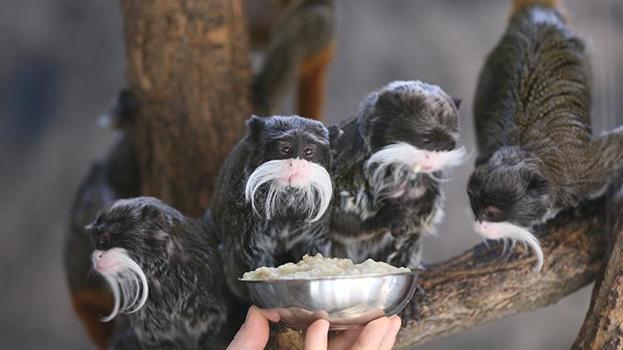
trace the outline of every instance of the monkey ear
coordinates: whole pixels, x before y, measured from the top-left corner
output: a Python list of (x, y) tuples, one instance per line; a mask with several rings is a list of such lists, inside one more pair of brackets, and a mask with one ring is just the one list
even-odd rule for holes
[(461, 103), (462, 103), (462, 99), (457, 97), (452, 97), (452, 100), (457, 110), (460, 109)]
[(543, 194), (547, 193), (548, 189), (548, 183), (546, 179), (544, 177), (537, 173), (532, 173), (530, 176), (528, 183), (527, 191), (530, 192), (538, 194)]
[(486, 163), (490, 160), (493, 154), (494, 153), (488, 152), (486, 153), (484, 153), (478, 156), (475, 161), (475, 166), (477, 167)]
[(335, 143), (337, 141), (341, 138), (344, 133), (342, 129), (339, 127), (335, 125), (328, 128), (329, 134), (329, 139), (331, 144)]
[(265, 121), (263, 117), (259, 117), (255, 115), (253, 115), (247, 120), (246, 124), (248, 129), (251, 133), (260, 132), (264, 129)]
[(265, 127), (266, 122), (263, 117), (259, 117), (255, 115), (253, 115), (247, 120), (246, 124), (248, 129), (248, 132), (252, 139), (257, 141), (260, 134), (261, 134)]
[(148, 220), (150, 221), (164, 219), (164, 216), (161, 210), (155, 206), (151, 205), (145, 205), (141, 210), (140, 215), (142, 220)]

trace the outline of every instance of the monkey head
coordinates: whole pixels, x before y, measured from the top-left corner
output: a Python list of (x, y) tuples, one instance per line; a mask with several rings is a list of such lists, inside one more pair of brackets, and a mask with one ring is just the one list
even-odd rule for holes
[(250, 202), (255, 213), (262, 215), (268, 220), (276, 216), (283, 217), (304, 217), (311, 221), (319, 220), (326, 211), (331, 201), (333, 187), (331, 178), (327, 170), (331, 167), (330, 138), (328, 129), (320, 122), (296, 116), (276, 116), (263, 118), (254, 116), (247, 121), (249, 141), (251, 152), (245, 191), (246, 202)]
[(103, 276), (112, 290), (115, 302), (112, 313), (102, 320), (110, 321), (119, 313), (130, 313), (138, 310), (145, 304), (148, 294), (148, 288), (147, 277), (167, 265), (171, 243), (170, 233), (174, 224), (184, 219), (181, 213), (157, 199), (150, 197), (139, 197), (125, 200), (118, 200), (108, 207), (99, 212), (94, 221), (85, 227), (86, 231), (91, 235), (94, 241), (96, 250), (92, 254), (92, 262), (94, 270)]
[(467, 190), (472, 210), (476, 221), (474, 227), (476, 231), (487, 239), (521, 241), (528, 243), (537, 254), (539, 261), (537, 269), (542, 266), (542, 254), (539, 242), (531, 232), (534, 226), (551, 217), (553, 213), (553, 205), (546, 178), (541, 173), (538, 159), (517, 147), (501, 147), (495, 152), (479, 157), (476, 161), (476, 167), (469, 180)]
[(460, 165), (465, 157), (465, 149), (457, 148), (458, 132), (458, 109), (460, 101), (452, 98), (437, 86), (417, 81), (396, 81), (370, 94), (364, 101), (360, 111), (361, 131), (372, 154), (366, 165), (369, 179), (373, 187), (382, 192), (395, 192), (395, 189), (403, 187), (404, 181), (423, 173), (430, 174)]

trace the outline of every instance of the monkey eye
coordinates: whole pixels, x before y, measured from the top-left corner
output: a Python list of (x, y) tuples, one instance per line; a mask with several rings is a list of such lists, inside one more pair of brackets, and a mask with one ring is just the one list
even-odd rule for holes
[(431, 142), (432, 141), (428, 138), (422, 138), (421, 141), (423, 144), (429, 145)]
[(292, 151), (292, 147), (288, 145), (283, 145), (282, 147), (281, 145), (280, 151), (284, 154), (288, 155), (291, 154)]
[(484, 209), (482, 213), (482, 217), (485, 221), (496, 222), (501, 221), (502, 214), (502, 210), (496, 207), (492, 206), (489, 206)]
[(303, 150), (303, 155), (307, 157), (312, 156), (314, 153), (314, 149), (312, 147), (308, 147)]
[(103, 247), (108, 247), (111, 243), (111, 234), (108, 232), (104, 232), (106, 233), (102, 233), (97, 239), (97, 242), (98, 246)]

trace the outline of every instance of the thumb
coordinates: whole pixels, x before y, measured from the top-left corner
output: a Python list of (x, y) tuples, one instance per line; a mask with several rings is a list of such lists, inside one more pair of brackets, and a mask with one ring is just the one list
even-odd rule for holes
[(255, 306), (251, 306), (247, 314), (246, 320), (239, 330), (230, 344), (227, 348), (227, 350), (263, 350), (268, 341), (270, 332), (269, 322)]

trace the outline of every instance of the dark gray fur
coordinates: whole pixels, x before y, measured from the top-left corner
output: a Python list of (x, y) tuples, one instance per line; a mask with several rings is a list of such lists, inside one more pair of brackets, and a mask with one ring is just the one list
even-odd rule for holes
[(330, 244), (327, 236), (329, 217), (329, 209), (319, 221), (308, 222), (305, 217), (298, 214), (296, 207), (282, 208), (271, 221), (253, 212), (250, 204), (245, 201), (245, 186), (250, 175), (260, 164), (273, 159), (280, 159), (279, 155), (272, 153), (266, 145), (287, 135), (300, 143), (304, 139), (309, 138), (320, 141), (318, 148), (323, 154), (321, 158), (313, 161), (328, 169), (331, 163), (328, 131), (322, 123), (299, 117), (283, 117), (251, 118), (248, 123), (249, 132), (235, 147), (225, 161), (220, 172), (211, 206), (218, 236), (222, 244), (222, 253), (228, 286), (240, 299), (247, 300), (247, 293), (238, 279), (246, 272), (262, 266), (277, 266), (287, 262), (297, 262), (304, 254), (329, 253)]
[(482, 70), (475, 100), (474, 114), (480, 154), (468, 185), (468, 193), (476, 219), (486, 221), (506, 221), (529, 229), (544, 222), (563, 209), (577, 205), (579, 201), (599, 195), (606, 188), (613, 175), (623, 167), (623, 131), (593, 138), (590, 123), (590, 83), (589, 64), (584, 44), (569, 28), (560, 14), (553, 8), (533, 6), (514, 14), (503, 37), (489, 56)]
[(119, 201), (101, 211), (88, 229), (94, 240), (97, 249), (125, 248), (130, 257), (144, 270), (149, 286), (149, 294), (146, 304), (136, 312), (124, 316), (128, 328), (118, 327), (111, 343), (113, 349), (133, 348), (154, 349), (212, 349), (217, 347), (216, 342), (227, 321), (228, 304), (225, 298), (225, 287), (220, 258), (214, 242), (210, 242), (209, 238), (212, 234), (201, 221), (187, 218), (173, 208), (153, 197), (140, 197)]
[[(419, 267), (421, 256), (421, 235), (432, 232), (434, 218), (441, 209), (443, 198), (438, 181), (427, 175), (411, 176), (408, 181), (408, 189), (403, 196), (395, 198), (376, 198), (366, 177), (363, 166), (373, 153), (388, 145), (398, 142), (404, 142), (424, 150), (451, 150), (455, 148), (458, 135), (458, 103), (439, 89), (429, 98), (410, 90), (406, 84), (395, 83), (391, 89), (381, 89), (370, 94), (363, 102), (358, 115), (340, 125), (343, 132), (332, 145), (334, 156), (334, 167), (333, 172), (336, 189), (335, 203), (333, 207), (331, 223), (331, 236), (334, 255), (349, 258), (357, 262), (370, 258), (390, 263), (396, 266)], [(425, 193), (416, 198), (413, 193), (417, 187), (424, 187)], [(424, 89), (434, 89), (429, 85), (424, 83)], [(435, 174), (437, 178), (443, 174)]]

